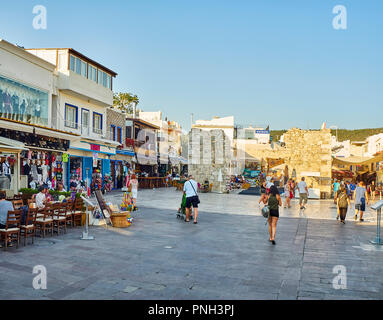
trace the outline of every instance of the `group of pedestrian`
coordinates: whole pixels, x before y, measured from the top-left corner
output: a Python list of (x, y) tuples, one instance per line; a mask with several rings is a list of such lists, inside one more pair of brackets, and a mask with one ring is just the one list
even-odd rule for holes
[(303, 176), (298, 184), (292, 179), (288, 179), (284, 187), (284, 195), (285, 199), (284, 208), (290, 208), (291, 206), (291, 201), (295, 196), (295, 191), (298, 190), (299, 194), (299, 205), (301, 210), (304, 210), (308, 200), (308, 196), (309, 194), (307, 185)]
[(359, 216), (359, 222), (364, 222), (363, 216), (366, 207), (366, 203), (369, 204), (369, 194), (367, 190), (363, 181), (361, 181), (355, 186), (354, 190), (349, 186), (347, 186), (351, 184), (339, 183), (337, 180), (334, 184), (334, 191), (335, 189), (335, 183), (339, 184), (337, 187), (336, 193), (334, 194), (334, 198), (336, 202), (337, 206), (337, 217), (336, 219), (345, 224), (345, 220), (348, 208), (351, 208), (351, 199), (355, 200), (354, 201), (355, 209), (354, 219), (358, 221), (358, 214)]

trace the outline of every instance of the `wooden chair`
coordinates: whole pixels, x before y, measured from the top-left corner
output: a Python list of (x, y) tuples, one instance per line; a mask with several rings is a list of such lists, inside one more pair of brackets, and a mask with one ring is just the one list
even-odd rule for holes
[(38, 210), (37, 208), (30, 208), (29, 210), (28, 208), (28, 213), (26, 219), (25, 224), (20, 227), (21, 234), (24, 238), (24, 246), (26, 246), (27, 241), (28, 237), (32, 239), (32, 244), (34, 243), (34, 239), (36, 230), (36, 222)]
[(74, 202), (71, 200), (70, 200), (65, 203), (62, 203), (62, 206), (65, 206), (66, 210), (66, 222), (70, 227), (74, 227), (74, 217), (73, 212)]
[(66, 215), (67, 209), (66, 211), (66, 206), (63, 207), (61, 204), (62, 203), (58, 203), (53, 205), (53, 218), (54, 222), (53, 225), (53, 229), (56, 228), (58, 236), (60, 233), (60, 227), (61, 229), (62, 227), (65, 234), (67, 230), (66, 229), (67, 221), (66, 223), (67, 218)]
[(13, 200), (13, 206), (15, 210), (17, 210), (21, 209), (22, 206), (23, 208), (24, 203), (23, 205), (23, 200), (19, 199), (20, 200)]
[(81, 199), (76, 199), (74, 203), (74, 208), (72, 216), (73, 216), (73, 225), (76, 226), (78, 222), (78, 224), (80, 227), (82, 223), (82, 215), (84, 211), (83, 200)]
[(4, 239), (5, 243), (4, 250), (7, 250), (9, 240), (11, 242), (16, 239), (14, 237), (15, 235), (17, 242), (17, 248), (18, 248), (20, 241), (20, 226), (21, 214), (22, 214), (21, 210), (17, 210), (13, 211), (8, 211), (6, 225), (4, 229), (0, 229), (0, 238)]
[(50, 230), (52, 237), (53, 235), (53, 227), (54, 223), (53, 216), (53, 212), (52, 208), (48, 207), (47, 207), (43, 209), (39, 209), (38, 212), (36, 220), (36, 227), (39, 231), (40, 237), (42, 233), (43, 238), (45, 238), (46, 230)]

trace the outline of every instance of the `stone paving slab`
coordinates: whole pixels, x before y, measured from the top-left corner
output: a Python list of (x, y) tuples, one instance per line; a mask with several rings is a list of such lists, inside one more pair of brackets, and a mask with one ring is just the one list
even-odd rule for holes
[[(365, 246), (375, 235), (375, 226), (348, 221), (344, 226), (333, 220), (282, 217), (278, 224), (277, 245), (273, 246), (268, 241), (267, 227), (263, 216), (201, 212), (198, 225), (184, 222), (176, 218), (173, 210), (167, 210), (141, 207), (139, 212), (134, 213), (135, 220), (133, 225), (127, 229), (118, 229), (107, 227), (90, 227), (90, 233), (96, 237), (93, 241), (80, 241), (82, 228), (69, 229), (66, 235), (37, 239), (35, 244), (17, 249), (11, 248), (6, 252), (0, 249), (0, 299), (196, 299), (284, 299), (288, 300), (323, 299), (383, 299), (383, 251)], [(48, 277), (47, 290), (33, 290), (32, 285), (33, 278), (32, 269), (37, 263), (47, 267)], [(347, 272), (347, 290), (335, 290), (331, 282), (335, 276), (332, 268), (337, 265), (345, 265)]]

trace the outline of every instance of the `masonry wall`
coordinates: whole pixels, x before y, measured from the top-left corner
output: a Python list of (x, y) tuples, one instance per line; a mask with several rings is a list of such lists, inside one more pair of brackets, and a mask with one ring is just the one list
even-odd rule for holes
[[(331, 136), (330, 129), (316, 130), (302, 130), (294, 128), (285, 133), (284, 140), (288, 153), (285, 162), (288, 166), (289, 171), (289, 175), (291, 178), (294, 168), (296, 173), (296, 178), (299, 182), (302, 176), (306, 176), (306, 181), (309, 188), (319, 188), (321, 192), (326, 192), (328, 196), (331, 191), (331, 170), (332, 166), (331, 149)], [(314, 177), (304, 174), (308, 172), (319, 173), (321, 177)]]
[[(189, 134), (188, 172), (194, 176), (195, 180), (202, 185), (207, 180), (211, 184), (213, 184), (212, 191), (220, 193), (225, 191), (226, 187), (226, 182), (230, 177), (229, 171), (231, 156), (231, 143), (229, 138), (225, 135), (223, 130), (213, 130), (209, 131), (193, 128)], [(220, 182), (220, 177), (222, 178)]]

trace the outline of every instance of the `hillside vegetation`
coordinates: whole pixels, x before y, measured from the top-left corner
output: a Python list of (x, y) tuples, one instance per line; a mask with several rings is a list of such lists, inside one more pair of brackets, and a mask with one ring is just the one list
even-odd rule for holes
[[(363, 141), (368, 137), (379, 133), (383, 133), (383, 128), (369, 128), (365, 129), (356, 129), (352, 130), (344, 129), (338, 129), (338, 141), (343, 141), (347, 140), (356, 141)], [(287, 130), (271, 130), (270, 132), (273, 141), (278, 141), (283, 133), (287, 132)], [(336, 134), (336, 130), (332, 128), (331, 133), (331, 134), (335, 136)]]

